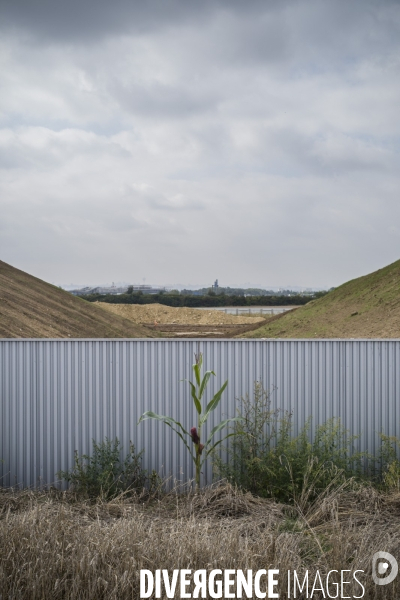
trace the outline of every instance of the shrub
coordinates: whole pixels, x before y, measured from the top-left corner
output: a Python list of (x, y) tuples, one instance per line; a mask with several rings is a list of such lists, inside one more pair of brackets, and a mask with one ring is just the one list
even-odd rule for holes
[(388, 491), (400, 491), (400, 462), (398, 458), (398, 450), (400, 446), (400, 441), (397, 437), (384, 435), (386, 434), (381, 433), (381, 447), (379, 461), (380, 472), (381, 474), (380, 480), (383, 488)]
[(293, 436), (292, 427), (292, 413), (271, 410), (270, 393), (265, 390), (260, 382), (255, 382), (253, 400), (248, 397), (241, 398), (238, 412), (241, 419), (235, 422), (233, 436), (227, 451), (227, 463), (217, 457), (213, 457), (217, 476), (226, 478), (231, 482), (261, 497), (270, 497), (283, 502), (295, 502), (306, 493), (310, 501), (334, 482), (339, 485), (347, 478), (361, 475), (361, 467), (364, 454), (353, 454), (353, 444), (357, 436), (351, 436), (342, 426), (339, 419), (331, 419), (322, 425), (316, 427), (313, 436), (314, 442), (310, 442), (311, 418), (306, 422), (298, 436)]
[[(83, 454), (80, 458), (75, 452), (75, 464), (73, 469), (69, 471), (61, 471), (57, 473), (58, 477), (67, 481), (76, 492), (90, 498), (103, 497), (107, 499), (113, 498), (122, 492), (131, 491), (142, 491), (148, 478), (146, 472), (141, 466), (142, 451), (137, 454), (132, 443), (123, 462), (120, 461), (120, 443), (117, 437), (113, 442), (106, 437), (104, 441), (98, 444), (93, 439), (93, 452), (91, 456)], [(154, 474), (151, 477), (154, 482)]]

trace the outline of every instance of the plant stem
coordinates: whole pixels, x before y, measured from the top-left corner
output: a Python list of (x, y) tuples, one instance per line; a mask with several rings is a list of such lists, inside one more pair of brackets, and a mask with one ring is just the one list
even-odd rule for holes
[(200, 489), (200, 463), (201, 457), (199, 453), (198, 452), (198, 448), (196, 448), (196, 491), (198, 492)]
[[(201, 471), (200, 473), (201, 465), (201, 456), (199, 452), (199, 447), (201, 443), (201, 422), (199, 414), (197, 419), (198, 423), (198, 428), (197, 428), (199, 440), (198, 444), (196, 444), (196, 491), (200, 491), (200, 481)], [(196, 382), (196, 392), (197, 398), (200, 398), (200, 387)]]

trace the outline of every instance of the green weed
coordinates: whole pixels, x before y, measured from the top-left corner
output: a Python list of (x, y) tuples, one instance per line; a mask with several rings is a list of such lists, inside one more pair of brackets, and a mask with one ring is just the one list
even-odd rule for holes
[[(99, 444), (93, 440), (93, 451), (92, 456), (75, 454), (75, 467), (69, 471), (61, 471), (57, 473), (58, 477), (68, 482), (78, 494), (91, 498), (102, 497), (106, 500), (128, 491), (142, 491), (148, 478), (148, 474), (141, 466), (142, 451), (137, 454), (132, 443), (125, 458), (121, 463), (120, 456), (120, 443), (117, 437), (113, 442), (107, 438)], [(150, 477), (152, 485), (155, 486), (154, 473)]]

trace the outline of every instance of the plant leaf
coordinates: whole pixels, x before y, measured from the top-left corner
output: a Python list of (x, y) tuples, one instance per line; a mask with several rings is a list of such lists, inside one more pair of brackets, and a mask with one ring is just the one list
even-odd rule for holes
[(188, 382), (191, 387), (191, 394), (198, 414), (201, 414), (202, 409), (201, 404), (199, 400), (196, 395), (196, 389), (193, 383), (189, 381)]
[(221, 398), (223, 392), (227, 386), (228, 382), (228, 379), (223, 385), (221, 388), (214, 396), (210, 401), (207, 406), (204, 414), (201, 420), (200, 425), (204, 424), (208, 417), (210, 413), (211, 412), (216, 408)]
[(204, 376), (202, 381), (201, 381), (199, 393), (199, 399), (201, 399), (208, 382), (212, 373), (215, 377), (215, 375), (214, 371), (207, 371)]
[(195, 374), (195, 378), (198, 386), (200, 386), (200, 379), (201, 375), (200, 370), (201, 372), (201, 366), (198, 364), (194, 364), (193, 367), (192, 367)]
[(197, 462), (196, 461), (195, 457), (191, 449), (186, 441), (183, 437), (182, 434), (168, 423), (166, 421), (166, 424), (170, 426), (173, 431), (180, 437), (188, 450), (190, 455), (191, 455), (193, 462)]
[(169, 424), (171, 427), (171, 423), (172, 423), (178, 426), (182, 430), (184, 434), (190, 436), (189, 432), (183, 427), (181, 423), (175, 420), (171, 417), (159, 415), (155, 413), (152, 411), (146, 411), (140, 418), (138, 422), (138, 424), (143, 421), (151, 418)]
[(139, 418), (138, 424), (143, 421), (149, 419), (154, 419), (164, 423), (170, 427), (181, 438), (188, 450), (194, 462), (195, 462), (195, 458), (191, 449), (186, 441), (183, 437), (182, 433), (176, 429), (174, 427), (172, 424), (179, 426), (183, 433), (189, 436), (190, 435), (184, 428), (180, 422), (178, 422), (172, 418), (167, 416), (158, 415), (152, 411), (147, 411)]
[(243, 417), (232, 417), (234, 418), (229, 418), (222, 421), (212, 429), (205, 443), (206, 447), (210, 442), (212, 438), (216, 433), (222, 429), (229, 423), (237, 421), (243, 420)]
[(228, 438), (235, 435), (235, 431), (231, 433), (226, 435), (225, 437), (218, 441), (209, 448), (206, 453), (204, 460), (208, 457), (208, 456), (216, 447), (217, 446)]

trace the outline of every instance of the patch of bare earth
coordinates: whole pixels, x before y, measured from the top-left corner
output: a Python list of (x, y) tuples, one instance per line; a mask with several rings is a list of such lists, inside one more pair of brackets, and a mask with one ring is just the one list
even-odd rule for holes
[(161, 333), (168, 337), (231, 337), (251, 330), (266, 322), (265, 318), (258, 316), (244, 316), (227, 314), (218, 310), (203, 310), (183, 307), (175, 308), (156, 303), (143, 305), (99, 303), (97, 305), (110, 312), (130, 320), (135, 323), (144, 325), (148, 328)]

